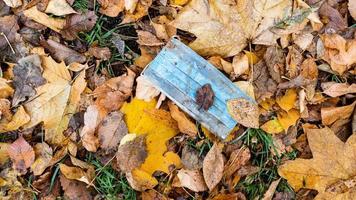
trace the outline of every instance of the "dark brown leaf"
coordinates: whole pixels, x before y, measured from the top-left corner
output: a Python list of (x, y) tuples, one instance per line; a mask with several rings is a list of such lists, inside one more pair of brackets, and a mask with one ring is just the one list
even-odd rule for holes
[(62, 30), (61, 31), (61, 35), (62, 33), (63, 37), (69, 40), (73, 40), (77, 38), (77, 34), (80, 32), (86, 32), (91, 30), (94, 26), (96, 22), (97, 18), (94, 11), (88, 11), (87, 13), (83, 14), (75, 14), (67, 16), (66, 20), (66, 24)]
[(322, 5), (319, 10), (319, 13), (322, 19), (323, 20), (327, 22), (326, 24), (327, 24), (325, 28), (328, 30), (329, 29), (333, 29), (331, 30), (336, 31), (345, 30), (343, 29), (347, 28), (347, 24), (345, 20), (341, 15), (338, 10), (334, 8), (330, 5), (328, 1), (325, 1)]
[(68, 65), (74, 62), (83, 63), (86, 61), (86, 57), (71, 49), (66, 46), (55, 41), (50, 39), (46, 40), (48, 41), (41, 41), (41, 45), (45, 47), (44, 48), (48, 50), (54, 59), (55, 59), (59, 62), (63, 61)]
[(116, 156), (119, 167), (123, 172), (128, 173), (132, 171), (134, 169), (140, 166), (145, 160), (147, 156), (146, 147), (146, 137), (143, 135), (139, 135), (141, 136), (138, 136), (133, 140), (119, 146)]
[(17, 23), (17, 18), (13, 15), (8, 15), (10, 16), (5, 16), (0, 18), (0, 50), (4, 50), (7, 46), (8, 48), (8, 44), (7, 39), (10, 43), (14, 42), (16, 34), (16, 33), (19, 29), (19, 27)]
[(15, 92), (12, 101), (12, 106), (17, 106), (21, 102), (36, 95), (35, 88), (47, 82), (42, 76), (42, 72), (40, 56), (36, 55), (31, 55), (26, 57), (19, 60), (17, 65), (14, 66), (13, 73), (14, 73), (13, 84), (15, 88)]
[(213, 104), (214, 100), (214, 93), (212, 89), (210, 84), (208, 83), (204, 85), (196, 91), (196, 103), (197, 103), (199, 107), (199, 111), (202, 107), (206, 112)]
[(264, 61), (263, 60), (259, 62), (254, 66), (253, 75), (253, 77), (254, 91), (256, 99), (259, 102), (264, 100), (273, 96), (277, 89), (277, 85), (275, 81), (269, 76), (268, 69)]
[(27, 168), (31, 166), (35, 159), (35, 153), (33, 149), (27, 142), (23, 137), (20, 137), (10, 145), (7, 150), (10, 157), (13, 163), (13, 168), (15, 169), (22, 174), (24, 174), (27, 172)]
[(279, 47), (275, 45), (275, 46), (268, 47), (264, 56), (264, 59), (268, 68), (269, 74), (271, 75), (272, 79), (278, 83), (282, 82), (282, 78), (280, 78), (284, 75), (285, 71), (285, 56), (282, 49)]
[(63, 189), (65, 197), (69, 200), (92, 200), (93, 198), (90, 193), (86, 186), (87, 185), (83, 183), (75, 180), (71, 180), (67, 179), (64, 175), (60, 175), (60, 179), (61, 185)]

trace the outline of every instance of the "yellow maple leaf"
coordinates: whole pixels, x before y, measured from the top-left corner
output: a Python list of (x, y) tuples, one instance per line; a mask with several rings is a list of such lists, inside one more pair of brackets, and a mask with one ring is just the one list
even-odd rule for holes
[(297, 99), (297, 93), (295, 89), (290, 89), (286, 91), (285, 95), (282, 96), (276, 99), (276, 102), (283, 110), (288, 111), (293, 108), (296, 106), (294, 106)]
[(70, 117), (75, 113), (77, 105), (80, 99), (80, 95), (86, 87), (85, 74), (84, 70), (77, 75), (74, 80), (71, 80), (71, 76), (64, 63), (65, 62), (58, 63), (51, 58), (42, 56), (43, 77), (49, 82), (37, 88), (37, 96), (31, 101), (27, 102), (24, 106), (31, 118), (31, 119), (28, 123), (24, 125), (24, 128), (32, 127), (42, 122), (44, 123), (44, 127), (46, 131), (45, 136), (46, 141), (52, 144), (63, 145), (64, 138), (63, 131), (67, 129)]
[[(125, 115), (125, 121), (127, 125), (129, 133), (134, 133), (138, 135), (145, 134), (146, 138), (147, 151), (148, 155), (143, 164), (138, 168), (132, 171), (129, 177), (135, 180), (136, 184), (153, 186), (154, 187), (157, 183), (151, 175), (156, 171), (161, 171), (167, 173), (171, 172), (169, 168), (172, 164), (178, 168), (181, 167), (181, 162), (179, 156), (172, 152), (167, 151), (167, 141), (179, 133), (179, 130), (177, 124), (171, 117), (169, 112), (164, 110), (158, 109), (160, 110), (155, 109), (156, 101), (154, 100), (147, 102), (135, 98), (129, 103), (124, 104), (121, 110)], [(143, 189), (137, 186), (137, 188)]]
[(308, 138), (309, 145), (313, 155), (313, 159), (305, 159), (297, 158), (296, 160), (288, 161), (286, 163), (279, 167), (278, 172), (283, 178), (287, 179), (288, 183), (297, 191), (302, 188), (314, 189), (319, 192), (315, 199), (352, 200), (356, 195), (356, 189), (353, 184), (350, 188), (346, 185), (341, 189), (335, 189), (335, 185), (354, 179), (356, 172), (356, 135), (352, 134), (345, 144), (335, 135), (331, 129), (327, 128), (320, 129), (304, 128)]
[(295, 125), (297, 121), (300, 117), (300, 114), (298, 110), (296, 109), (292, 109), (287, 112), (282, 111), (278, 113), (277, 117), (279, 122), (285, 131), (287, 131), (289, 127)]
[(271, 134), (275, 134), (280, 133), (285, 130), (284, 129), (282, 125), (281, 125), (278, 119), (274, 119), (270, 120), (263, 124), (260, 128), (266, 132)]
[(276, 22), (280, 21), (291, 13), (292, 9), (292, 1), (288, 0), (252, 0), (230, 1), (219, 0), (215, 1), (193, 0), (184, 7), (182, 11), (173, 22), (176, 27), (195, 34), (198, 38), (189, 46), (202, 55), (220, 55), (224, 57), (232, 56), (237, 54), (251, 41), (255, 44), (262, 44), (269, 45), (274, 43), (279, 36), (271, 31), (270, 29)]

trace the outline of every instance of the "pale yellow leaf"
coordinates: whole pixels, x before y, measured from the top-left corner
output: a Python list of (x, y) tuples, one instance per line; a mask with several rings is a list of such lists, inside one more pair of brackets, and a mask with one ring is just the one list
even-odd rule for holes
[(20, 106), (15, 113), (12, 118), (11, 121), (7, 122), (8, 121), (0, 121), (0, 133), (9, 131), (13, 131), (18, 129), (30, 121), (30, 117), (25, 110), (23, 106)]
[(57, 18), (53, 18), (44, 13), (39, 11), (36, 6), (34, 6), (24, 11), (23, 12), (25, 16), (57, 32), (61, 32), (59, 31), (65, 26), (66, 22), (66, 20), (65, 19)]
[(58, 16), (63, 16), (69, 14), (76, 13), (76, 11), (68, 4), (66, 0), (49, 0), (48, 4), (46, 8), (45, 12), (48, 13)]

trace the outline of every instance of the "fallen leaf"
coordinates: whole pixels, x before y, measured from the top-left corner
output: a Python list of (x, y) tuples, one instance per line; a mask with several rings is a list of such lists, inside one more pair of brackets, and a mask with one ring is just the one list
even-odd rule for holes
[(249, 150), (248, 148), (244, 146), (243, 148), (237, 149), (231, 153), (230, 157), (226, 164), (224, 168), (223, 175), (225, 179), (231, 178), (233, 174), (243, 166), (247, 164), (247, 163), (250, 159), (251, 155)]
[(41, 58), (37, 55), (30, 55), (19, 60), (17, 65), (13, 69), (14, 78), (13, 79), (13, 84), (15, 88), (15, 92), (12, 101), (12, 106), (16, 106), (20, 103), (35, 96), (36, 94), (35, 88), (36, 88), (46, 83), (46, 80), (42, 76)]
[(136, 88), (136, 98), (141, 99), (147, 101), (151, 101), (153, 98), (157, 97), (160, 93), (160, 91), (156, 89), (152, 83), (147, 80), (148, 79), (143, 76), (140, 76), (136, 78), (137, 85)]
[(317, 129), (304, 128), (308, 138), (309, 145), (312, 151), (313, 157), (312, 159), (305, 159), (297, 158), (296, 160), (288, 161), (279, 167), (278, 171), (279, 175), (286, 179), (295, 191), (305, 188), (317, 190), (318, 194), (314, 199), (352, 199), (355, 194), (355, 190), (351, 188), (346, 188), (346, 191), (340, 192), (333, 192), (326, 190), (334, 183), (351, 178), (355, 175), (355, 167), (354, 169), (355, 162), (354, 145), (356, 141), (356, 135), (351, 135), (345, 144), (338, 139), (335, 135), (329, 128)]
[(86, 171), (78, 167), (71, 167), (64, 164), (59, 164), (60, 172), (68, 179), (73, 180), (77, 180), (83, 182), (87, 184), (91, 184), (91, 182), (95, 175), (95, 171), (94, 168), (89, 169)]
[(124, 0), (99, 0), (100, 8), (99, 12), (110, 17), (114, 17), (118, 16), (118, 14), (124, 10)]
[(8, 149), (10, 145), (11, 144), (0, 142), (0, 165), (4, 165), (10, 158), (8, 153)]
[(270, 120), (263, 124), (260, 128), (266, 132), (272, 134), (276, 134), (280, 133), (285, 130), (284, 129), (282, 125), (280, 123), (278, 119), (274, 119)]
[(61, 28), (62, 30), (66, 23), (66, 20), (59, 18), (53, 18), (44, 13), (39, 11), (36, 6), (34, 6), (24, 11), (23, 12), (24, 15), (34, 21), (43, 25), (57, 32), (60, 32)]
[(84, 183), (74, 180), (70, 180), (65, 177), (64, 175), (60, 175), (60, 182), (64, 192), (64, 196), (68, 198), (70, 200), (78, 200), (76, 199), (85, 200), (90, 200), (94, 199), (91, 195), (88, 189)]
[(215, 196), (214, 197), (212, 200), (246, 200), (246, 198), (244, 194), (240, 192), (236, 193), (228, 194), (219, 194)]
[(233, 71), (235, 76), (239, 76), (245, 73), (249, 70), (249, 60), (248, 56), (244, 53), (240, 53), (233, 57), (233, 61), (232, 63)]
[(222, 149), (219, 145), (219, 144), (215, 143), (209, 151), (205, 157), (203, 163), (203, 174), (205, 182), (210, 191), (214, 189), (217, 184), (219, 183), (223, 176), (224, 166), (224, 158), (222, 154)]
[(206, 112), (213, 104), (215, 95), (210, 84), (206, 84), (204, 85), (196, 91), (196, 97), (195, 97), (197, 105), (199, 106), (199, 109), (203, 108)]
[(265, 193), (262, 199), (263, 200), (272, 200), (273, 197), (278, 185), (281, 180), (281, 178), (280, 178), (277, 180), (273, 181), (270, 185), (268, 189)]
[(132, 188), (138, 191), (143, 191), (154, 188), (158, 183), (158, 181), (148, 173), (141, 170), (135, 170), (130, 173), (127, 173), (125, 174), (128, 182)]
[(270, 75), (271, 75), (272, 79), (278, 83), (282, 82), (282, 78), (281, 78), (285, 73), (285, 58), (286, 56), (281, 48), (276, 45), (275, 45), (268, 47), (265, 54), (264, 55), (264, 60), (266, 64)]
[(198, 170), (191, 170), (181, 169), (180, 171), (179, 169), (177, 176), (179, 180), (182, 187), (185, 187), (195, 192), (202, 192), (207, 190), (208, 189), (206, 183), (205, 185), (204, 179), (200, 171)]
[(49, 82), (37, 88), (37, 93), (38, 97), (26, 103), (24, 106), (31, 118), (30, 122), (25, 125), (24, 128), (30, 128), (42, 122), (44, 123), (45, 133), (45, 139), (51, 144), (65, 145), (63, 143), (65, 139), (63, 131), (67, 129), (70, 117), (75, 113), (77, 105), (80, 99), (80, 95), (84, 90), (86, 86), (85, 75), (84, 71), (80, 72), (74, 80), (72, 80), (69, 72), (66, 68), (64, 62), (58, 63), (54, 61), (51, 57), (46, 57), (42, 56), (42, 66), (44, 70), (43, 77)]
[(137, 43), (141, 45), (148, 46), (160, 46), (164, 44), (163, 42), (159, 40), (156, 36), (148, 31), (144, 31), (138, 30), (135, 32), (137, 32), (138, 38)]
[(275, 81), (270, 77), (267, 67), (264, 61), (262, 60), (255, 65), (254, 64), (253, 77), (254, 92), (257, 102), (260, 102), (268, 98), (272, 97), (277, 90), (277, 85)]
[(286, 0), (272, 1), (261, 0), (232, 2), (221, 1), (207, 2), (203, 0), (193, 0), (184, 7), (173, 23), (178, 28), (195, 34), (198, 38), (189, 46), (203, 56), (217, 54), (226, 57), (232, 56), (238, 54), (251, 40), (253, 44), (262, 44), (269, 45), (274, 43), (279, 36), (270, 31), (275, 22), (282, 19), (290, 14), (291, 10), (291, 2)]
[(180, 131), (181, 132), (190, 136), (193, 137), (198, 133), (198, 130), (195, 124), (181, 111), (179, 109), (176, 105), (171, 102), (168, 103), (168, 104), (172, 118), (177, 121), (178, 127)]
[(12, 117), (10, 121), (5, 120), (1, 120), (0, 123), (0, 133), (17, 130), (18, 129), (30, 121), (30, 117), (25, 110), (23, 106), (20, 106)]
[(321, 113), (322, 123), (327, 126), (330, 125), (339, 120), (345, 119), (349, 119), (351, 116), (353, 112), (354, 108), (356, 104), (356, 100), (355, 102), (349, 105), (340, 107), (322, 107), (321, 109)]
[(110, 113), (102, 120), (98, 126), (97, 131), (99, 139), (99, 143), (101, 148), (107, 151), (113, 150), (117, 150), (116, 149), (120, 141), (128, 132), (127, 127), (123, 119), (124, 115), (119, 111), (115, 111)]
[(147, 190), (149, 191), (142, 192), (141, 196), (142, 200), (153, 200), (151, 199), (158, 200), (167, 200), (169, 199), (165, 197), (165, 196), (154, 190)]
[(92, 105), (90, 106), (89, 106), (84, 114), (84, 126), (81, 131), (80, 134), (84, 148), (89, 151), (94, 152), (96, 152), (100, 144), (99, 145), (99, 140), (97, 136), (95, 135), (96, 131), (96, 129), (101, 120), (101, 118), (97, 106), (93, 105)]
[(304, 51), (305, 50), (312, 44), (314, 37), (311, 33), (300, 33), (302, 34), (298, 34), (294, 39), (295, 40), (293, 40), (296, 45)]
[(295, 89), (290, 89), (286, 91), (286, 93), (282, 96), (277, 98), (276, 101), (276, 102), (283, 110), (288, 112), (290, 109), (295, 108), (295, 104), (297, 100), (297, 93)]
[(62, 16), (74, 13), (76, 13), (76, 11), (68, 4), (66, 0), (49, 0), (47, 6), (45, 10), (46, 13), (49, 13), (58, 16)]
[(227, 109), (229, 113), (232, 117), (234, 119), (239, 123), (246, 127), (254, 128), (258, 128), (259, 126), (259, 112), (258, 105), (251, 100), (243, 99), (245, 98), (241, 98), (237, 99), (234, 99), (228, 100), (227, 105)]
[(356, 2), (351, 0), (349, 0), (348, 5), (348, 9), (351, 15), (354, 19), (355, 21), (356, 19)]
[(48, 167), (53, 155), (53, 152), (51, 148), (49, 145), (43, 142), (44, 143), (38, 143), (34, 146), (35, 158), (36, 158), (34, 162), (31, 166), (31, 171), (35, 174), (33, 175), (38, 176), (42, 174), (45, 170)]
[(321, 83), (321, 85), (323, 92), (323, 93), (327, 95), (332, 97), (336, 97), (341, 96), (347, 94), (356, 93), (356, 84), (351, 84), (351, 85), (347, 83), (325, 82)]
[(185, 168), (185, 169), (192, 170), (198, 170), (202, 168), (203, 164), (203, 160), (199, 155), (199, 151), (188, 145), (185, 145), (182, 150), (182, 154), (181, 159), (182, 163)]
[(91, 30), (94, 26), (97, 20), (97, 16), (96, 16), (94, 11), (89, 11), (83, 14), (78, 14), (70, 15), (66, 17), (66, 23), (64, 27), (62, 28), (60, 32), (63, 36), (65, 38), (68, 40), (74, 40), (78, 38), (77, 34), (80, 32), (86, 32)]
[(46, 40), (48, 41), (43, 41), (41, 44), (48, 50), (55, 60), (59, 61), (59, 62), (63, 61), (68, 65), (75, 62), (82, 63), (83, 63), (86, 61), (86, 57), (71, 49), (66, 46), (55, 41), (50, 39)]
[(22, 0), (4, 0), (4, 3), (8, 6), (14, 8), (18, 7), (22, 5)]
[(333, 2), (325, 1), (320, 7), (318, 11), (321, 18), (326, 18), (326, 29), (330, 29), (336, 31), (340, 31), (345, 29), (346, 27), (347, 29), (347, 25), (346, 21), (340, 13), (339, 10), (332, 7)]
[(119, 146), (118, 150), (116, 154), (117, 164), (118, 162), (119, 167), (124, 173), (128, 173), (137, 168), (140, 167), (147, 157), (146, 144), (146, 140), (145, 135), (140, 135), (136, 137), (131, 141), (129, 141)]
[(278, 121), (281, 126), (282, 126), (285, 131), (287, 131), (290, 126), (294, 126), (300, 117), (300, 114), (298, 110), (296, 109), (292, 109), (286, 112), (284, 111), (278, 112)]
[(173, 26), (171, 24), (171, 20), (168, 19), (167, 16), (161, 15), (163, 16), (159, 16), (153, 19), (151, 23), (155, 30), (156, 36), (160, 39), (165, 41), (168, 42), (170, 38), (177, 34), (177, 29)]
[[(12, 43), (15, 42), (15, 36), (18, 30), (19, 30), (19, 26), (17, 23), (17, 19), (15, 15), (7, 15), (9, 16), (4, 16), (0, 17), (0, 33), (2, 33), (5, 35), (0, 35), (0, 49), (3, 50), (9, 45), (8, 42)], [(11, 1), (13, 0), (8, 0)], [(6, 35), (6, 39), (5, 37)]]
[(125, 115), (125, 120), (129, 133), (135, 133), (138, 135), (146, 134), (147, 157), (142, 165), (138, 168), (132, 171), (130, 175), (131, 183), (135, 183), (135, 187), (141, 189), (154, 187), (159, 182), (151, 175), (156, 171), (160, 171), (168, 174), (170, 171), (170, 166), (174, 166), (177, 168), (181, 168), (181, 162), (179, 156), (171, 151), (167, 151), (166, 142), (173, 137), (179, 132), (175, 121), (171, 117), (169, 112), (159, 109), (160, 110), (155, 109), (156, 103), (154, 100), (147, 102), (135, 98), (129, 103), (124, 104), (121, 110)]
[(356, 134), (356, 109), (354, 109), (354, 111), (352, 121), (352, 134)]
[(33, 149), (27, 142), (23, 137), (20, 137), (10, 145), (7, 149), (8, 154), (12, 160), (13, 168), (19, 172), (19, 173), (24, 174), (27, 172), (27, 168), (31, 166), (35, 159), (35, 153)]
[(12, 96), (14, 92), (14, 89), (8, 84), (11, 82), (3, 78), (0, 78), (0, 98), (4, 98), (5, 99)]
[(111, 57), (111, 52), (109, 48), (107, 47), (90, 47), (88, 51), (89, 55), (93, 56), (98, 59), (103, 60), (105, 61), (110, 59)]
[(133, 13), (127, 12), (125, 13), (123, 21), (121, 22), (122, 24), (134, 22), (138, 21), (140, 19), (148, 14), (148, 10), (149, 8), (152, 4), (152, 0), (139, 0), (137, 4), (134, 12)]

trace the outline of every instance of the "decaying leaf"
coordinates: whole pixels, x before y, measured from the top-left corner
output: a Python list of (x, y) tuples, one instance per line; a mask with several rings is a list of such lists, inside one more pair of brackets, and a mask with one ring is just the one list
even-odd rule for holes
[(77, 38), (77, 34), (80, 32), (86, 32), (91, 30), (94, 26), (96, 22), (97, 18), (94, 11), (89, 11), (83, 14), (76, 14), (67, 16), (65, 26), (61, 29), (60, 33), (67, 39), (69, 40), (73, 40)]
[(202, 55), (212, 55), (217, 54), (226, 57), (232, 56), (238, 54), (247, 44), (250, 39), (255, 44), (273, 44), (279, 36), (274, 33), (270, 30), (274, 23), (281, 20), (290, 14), (292, 8), (290, 0), (274, 0), (270, 1), (262, 0), (229, 2), (223, 0), (207, 2), (203, 0), (194, 0), (187, 4), (174, 21), (174, 25), (178, 28), (188, 31), (196, 35), (197, 39), (189, 46)]
[(18, 129), (30, 121), (30, 117), (25, 110), (23, 106), (20, 106), (12, 117), (10, 121), (3, 119), (0, 122), (0, 133), (6, 132), (9, 131), (13, 131)]
[(64, 175), (60, 175), (60, 181), (62, 188), (63, 188), (65, 197), (66, 197), (70, 200), (74, 200), (78, 199), (85, 200), (90, 200), (94, 199), (91, 195), (88, 189), (84, 183), (74, 180), (70, 180), (65, 177)]
[(44, 171), (49, 165), (52, 158), (53, 152), (51, 148), (48, 144), (44, 143), (37, 143), (34, 147), (35, 156), (36, 158), (34, 162), (31, 166), (31, 172), (32, 170), (35, 176), (41, 175)]
[(128, 132), (127, 127), (123, 119), (124, 115), (119, 111), (115, 111), (110, 113), (102, 120), (98, 126), (97, 130), (99, 139), (99, 143), (101, 148), (107, 151), (112, 150), (116, 150), (117, 147), (120, 141)]
[(168, 104), (172, 118), (177, 121), (178, 127), (180, 131), (181, 132), (193, 137), (197, 134), (198, 130), (195, 124), (181, 111), (179, 109), (176, 105), (171, 102), (168, 103)]
[(139, 135), (132, 140), (125, 143), (119, 146), (116, 156), (120, 170), (121, 170), (125, 173), (128, 173), (137, 168), (140, 167), (147, 157), (146, 144), (146, 140), (145, 135)]
[(93, 56), (98, 59), (103, 60), (105, 61), (110, 59), (111, 57), (111, 52), (109, 48), (107, 47), (90, 47), (88, 51), (89, 55)]
[(137, 32), (138, 36), (138, 40), (137, 41), (140, 45), (151, 46), (159, 46), (164, 44), (163, 42), (159, 40), (156, 36), (148, 31), (144, 31), (138, 30)]
[(232, 175), (244, 165), (248, 162), (251, 156), (250, 153), (249, 149), (247, 147), (243, 147), (241, 148), (236, 150), (231, 153), (230, 157), (225, 166), (223, 174), (225, 179), (231, 178)]
[(279, 166), (278, 172), (283, 178), (287, 179), (289, 184), (297, 191), (302, 188), (316, 189), (319, 192), (315, 199), (335, 199), (339, 200), (346, 199), (353, 199), (356, 193), (355, 188), (345, 188), (345, 191), (330, 191), (328, 188), (339, 181), (347, 180), (353, 177), (355, 173), (355, 168), (353, 167), (355, 164), (355, 151), (356, 135), (351, 135), (345, 144), (338, 139), (335, 135), (329, 128), (317, 129), (310, 129), (306, 128), (305, 131), (307, 134), (309, 145), (313, 154), (313, 159), (304, 159), (298, 158), (292, 161), (288, 161), (280, 167)]
[(67, 22), (63, 19), (57, 18), (53, 18), (44, 13), (39, 11), (36, 6), (34, 6), (24, 11), (23, 12), (24, 15), (29, 18), (57, 32), (60, 32), (61, 28), (62, 30), (66, 23)]
[(100, 8), (100, 13), (104, 14), (111, 17), (115, 17), (121, 12), (124, 10), (124, 0), (99, 0)]
[[(0, 17), (0, 33), (2, 33), (5, 35), (1, 35), (0, 40), (0, 49), (2, 50), (6, 48), (4, 47), (8, 47), (8, 43), (7, 40), (11, 43), (13, 43), (15, 41), (15, 37), (16, 33), (19, 29), (19, 25), (17, 23), (17, 19), (15, 15), (10, 15), (6, 16)], [(4, 36), (5, 36), (7, 37), (5, 38)]]
[(182, 187), (185, 187), (195, 192), (200, 192), (204, 191), (208, 189), (206, 183), (205, 185), (204, 179), (200, 171), (198, 170), (190, 170), (182, 169), (178, 172), (177, 176)]
[(214, 96), (215, 96), (210, 84), (206, 84), (204, 85), (196, 91), (196, 102), (199, 107), (200, 110), (202, 108), (207, 111), (213, 104), (214, 100)]
[(49, 143), (54, 144), (63, 145), (65, 138), (62, 132), (67, 129), (70, 117), (75, 113), (77, 104), (79, 103), (80, 95), (86, 86), (85, 75), (84, 71), (80, 72), (76, 78), (73, 81), (65, 65), (64, 62), (60, 63), (55, 62), (51, 57), (46, 57), (42, 56), (43, 77), (47, 80), (46, 84), (36, 88), (38, 97), (26, 103), (24, 106), (31, 118), (30, 122), (23, 127), (27, 128), (32, 127), (42, 122), (44, 123), (44, 128), (46, 129), (45, 138)]
[(277, 85), (275, 81), (270, 77), (266, 63), (262, 60), (255, 65), (254, 66), (253, 77), (254, 91), (257, 102), (260, 102), (268, 98), (272, 97), (277, 89)]
[(19, 173), (24, 174), (27, 172), (27, 168), (29, 168), (35, 160), (35, 153), (33, 149), (27, 142), (23, 137), (20, 137), (10, 145), (7, 149), (8, 154), (10, 157), (13, 163), (13, 168), (19, 172)]
[(14, 91), (14, 89), (8, 84), (11, 82), (3, 78), (0, 78), (0, 98), (4, 98), (4, 99), (9, 97), (13, 95)]
[(50, 39), (46, 40), (48, 41), (43, 41), (41, 44), (48, 50), (55, 60), (59, 61), (60, 62), (64, 61), (67, 65), (74, 63), (74, 62), (83, 63), (86, 61), (86, 57), (73, 50), (62, 44)]
[(203, 174), (205, 182), (210, 191), (214, 189), (217, 184), (219, 183), (223, 176), (224, 166), (224, 158), (222, 154), (222, 150), (221, 146), (218, 145), (220, 144), (215, 143), (208, 153), (204, 159), (203, 164)]
[(258, 128), (259, 126), (259, 112), (258, 105), (251, 100), (243, 99), (245, 98), (241, 98), (237, 99), (233, 99), (228, 101), (227, 104), (227, 108), (229, 113), (236, 121), (244, 126), (252, 128)]
[(129, 181), (131, 186), (134, 182), (134, 187), (140, 189), (138, 190), (153, 188), (158, 183), (156, 179), (151, 176), (157, 170), (168, 174), (170, 171), (170, 166), (181, 167), (181, 162), (179, 156), (171, 151), (167, 151), (166, 141), (173, 137), (179, 132), (175, 121), (171, 117), (169, 112), (155, 109), (156, 101), (146, 102), (142, 100), (134, 99), (129, 103), (124, 104), (121, 110), (125, 115), (125, 120), (129, 133), (135, 133), (138, 135), (146, 134), (146, 150), (148, 154), (143, 164), (128, 174), (126, 174), (131, 180)]
[(68, 4), (66, 0), (49, 0), (46, 8), (45, 12), (48, 13), (58, 16), (62, 16), (74, 13), (76, 13), (76, 11)]
[(181, 159), (183, 165), (185, 169), (192, 170), (198, 170), (202, 168), (203, 164), (203, 160), (199, 155), (199, 151), (198, 151), (192, 147), (188, 146), (190, 145), (185, 145), (182, 150), (182, 154)]
[(329, 96), (334, 97), (342, 96), (343, 95), (347, 94), (356, 93), (356, 85), (355, 83), (350, 85), (351, 84), (345, 83), (327, 82), (323, 82), (321, 85), (323, 92), (324, 93)]
[(13, 79), (13, 84), (15, 88), (15, 92), (12, 101), (12, 106), (17, 106), (21, 102), (22, 102), (28, 98), (33, 98), (36, 94), (35, 88), (47, 82), (42, 76), (41, 58), (37, 55), (31, 55), (26, 57), (19, 60), (17, 65), (13, 69), (14, 78)]
[(87, 109), (84, 115), (84, 126), (80, 133), (81, 139), (82, 137), (82, 142), (85, 149), (92, 152), (96, 152), (98, 147), (99, 147), (99, 140), (95, 134), (96, 134), (96, 129), (101, 120), (100, 119), (100, 115), (97, 106), (93, 105), (92, 105), (87, 108)]
[(330, 125), (339, 120), (344, 119), (349, 119), (351, 116), (355, 107), (356, 103), (356, 100), (355, 102), (349, 105), (340, 107), (325, 107), (321, 108), (321, 113), (322, 123), (325, 125)]

